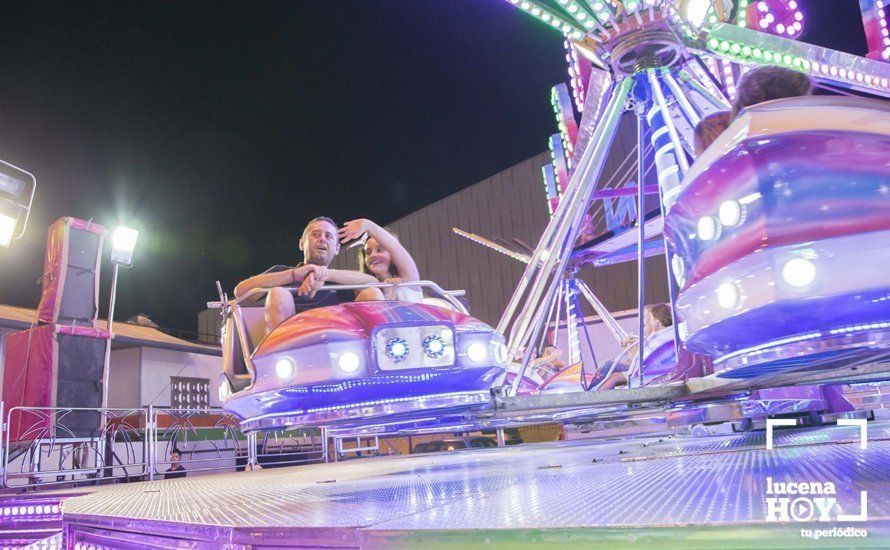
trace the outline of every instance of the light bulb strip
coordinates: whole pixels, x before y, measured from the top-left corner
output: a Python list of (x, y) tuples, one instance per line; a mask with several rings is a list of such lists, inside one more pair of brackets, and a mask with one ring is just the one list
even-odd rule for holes
[(723, 58), (756, 65), (778, 65), (803, 72), (816, 79), (833, 82), (850, 88), (890, 97), (890, 64), (880, 62), (837, 51), (730, 25), (717, 25), (709, 34), (706, 41), (708, 50)]
[(890, 0), (859, 0), (866, 37), (869, 50), (867, 57), (879, 60), (890, 61), (890, 16)]
[(559, 195), (557, 188), (555, 173), (552, 164), (547, 164), (542, 167), (542, 173), (545, 189), (545, 194), (547, 201), (549, 213), (551, 217), (555, 212), (559, 202)]
[(478, 235), (453, 227), (452, 231), (456, 234), (469, 240), (521, 262), (528, 264), (530, 260), (529, 255), (516, 252), (508, 248)]
[(565, 39), (564, 44), (566, 48), (569, 65), (568, 68), (572, 89), (572, 93), (576, 107), (579, 112), (583, 111), (586, 92), (586, 84), (590, 79), (590, 72), (592, 68), (586, 60), (579, 56), (578, 50), (573, 41)]
[(554, 134), (548, 139), (548, 144), (551, 154), (551, 162), (553, 166), (556, 178), (558, 194), (560, 199), (565, 192), (569, 183), (569, 172), (570, 166), (560, 134)]
[(534, 0), (506, 0), (510, 3), (548, 25), (558, 30), (569, 37), (574, 40), (582, 40), (586, 33), (582, 25), (572, 22), (555, 11), (539, 2)]
[(592, 10), (590, 10), (582, 5), (582, 3), (577, 0), (557, 0), (557, 2), (563, 10), (569, 14), (578, 24), (588, 30), (592, 29), (596, 26), (597, 22)]

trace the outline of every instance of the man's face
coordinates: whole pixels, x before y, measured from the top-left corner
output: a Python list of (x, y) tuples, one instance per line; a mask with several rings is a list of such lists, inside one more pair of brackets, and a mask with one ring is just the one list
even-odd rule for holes
[(171, 454), (171, 465), (177, 465), (180, 461), (181, 458), (180, 453), (175, 452)]
[(307, 228), (305, 235), (300, 242), (300, 248), (304, 254), (306, 263), (327, 267), (338, 253), (340, 248), (337, 228), (329, 222), (323, 220), (319, 220), (311, 223)]

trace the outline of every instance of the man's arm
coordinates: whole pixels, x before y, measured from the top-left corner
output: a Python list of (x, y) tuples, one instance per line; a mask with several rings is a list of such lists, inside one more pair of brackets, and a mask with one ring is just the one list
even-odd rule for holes
[(234, 292), (237, 299), (249, 291), (255, 288), (263, 288), (287, 286), (293, 285), (302, 282), (306, 276), (315, 266), (304, 266), (299, 268), (288, 269), (281, 271), (269, 273), (265, 273), (253, 276), (239, 283), (235, 288)]
[(331, 284), (350, 285), (358, 285), (379, 282), (374, 276), (356, 271), (350, 270), (341, 270), (329, 269), (326, 282)]

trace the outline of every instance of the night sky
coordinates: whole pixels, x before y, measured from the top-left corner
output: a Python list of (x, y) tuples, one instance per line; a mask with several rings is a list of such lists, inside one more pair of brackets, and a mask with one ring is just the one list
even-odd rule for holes
[[(196, 315), (215, 294), (213, 282), (218, 278), (229, 291), (241, 279), (274, 264), (298, 262), (297, 235), (310, 217), (329, 214), (339, 221), (366, 216), (384, 225), (544, 150), (554, 125), (549, 103), (549, 87), (567, 79), (561, 36), (501, 0), (319, 0), (307, 1), (4, 2), (0, 12), (0, 158), (33, 173), (39, 182), (34, 211), (26, 236), (0, 252), (0, 303), (30, 307), (38, 304), (46, 227), (62, 215), (91, 218), (111, 229), (121, 222), (141, 230), (135, 268), (121, 273), (116, 318), (143, 312), (162, 326), (195, 330)], [(856, 0), (799, 0), (807, 15), (803, 40), (859, 54), (866, 51)], [(101, 314), (105, 315), (111, 268), (104, 263)]]

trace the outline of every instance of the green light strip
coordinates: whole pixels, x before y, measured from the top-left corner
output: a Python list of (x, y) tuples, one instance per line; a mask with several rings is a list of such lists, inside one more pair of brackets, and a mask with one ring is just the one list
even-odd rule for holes
[(533, 0), (509, 0), (509, 2), (529, 14), (575, 40), (582, 40), (585, 34), (584, 28), (570, 21), (546, 6)]
[(558, 4), (575, 20), (583, 27), (588, 30), (595, 28), (597, 26), (597, 20), (594, 16), (592, 10), (588, 11), (578, 0), (557, 0)]
[(840, 84), (883, 95), (890, 95), (890, 65), (865, 58), (732, 25), (721, 24), (714, 27), (709, 34), (706, 43), (707, 49), (723, 58), (743, 63), (759, 65), (779, 65), (808, 74), (812, 77), (836, 82)]

